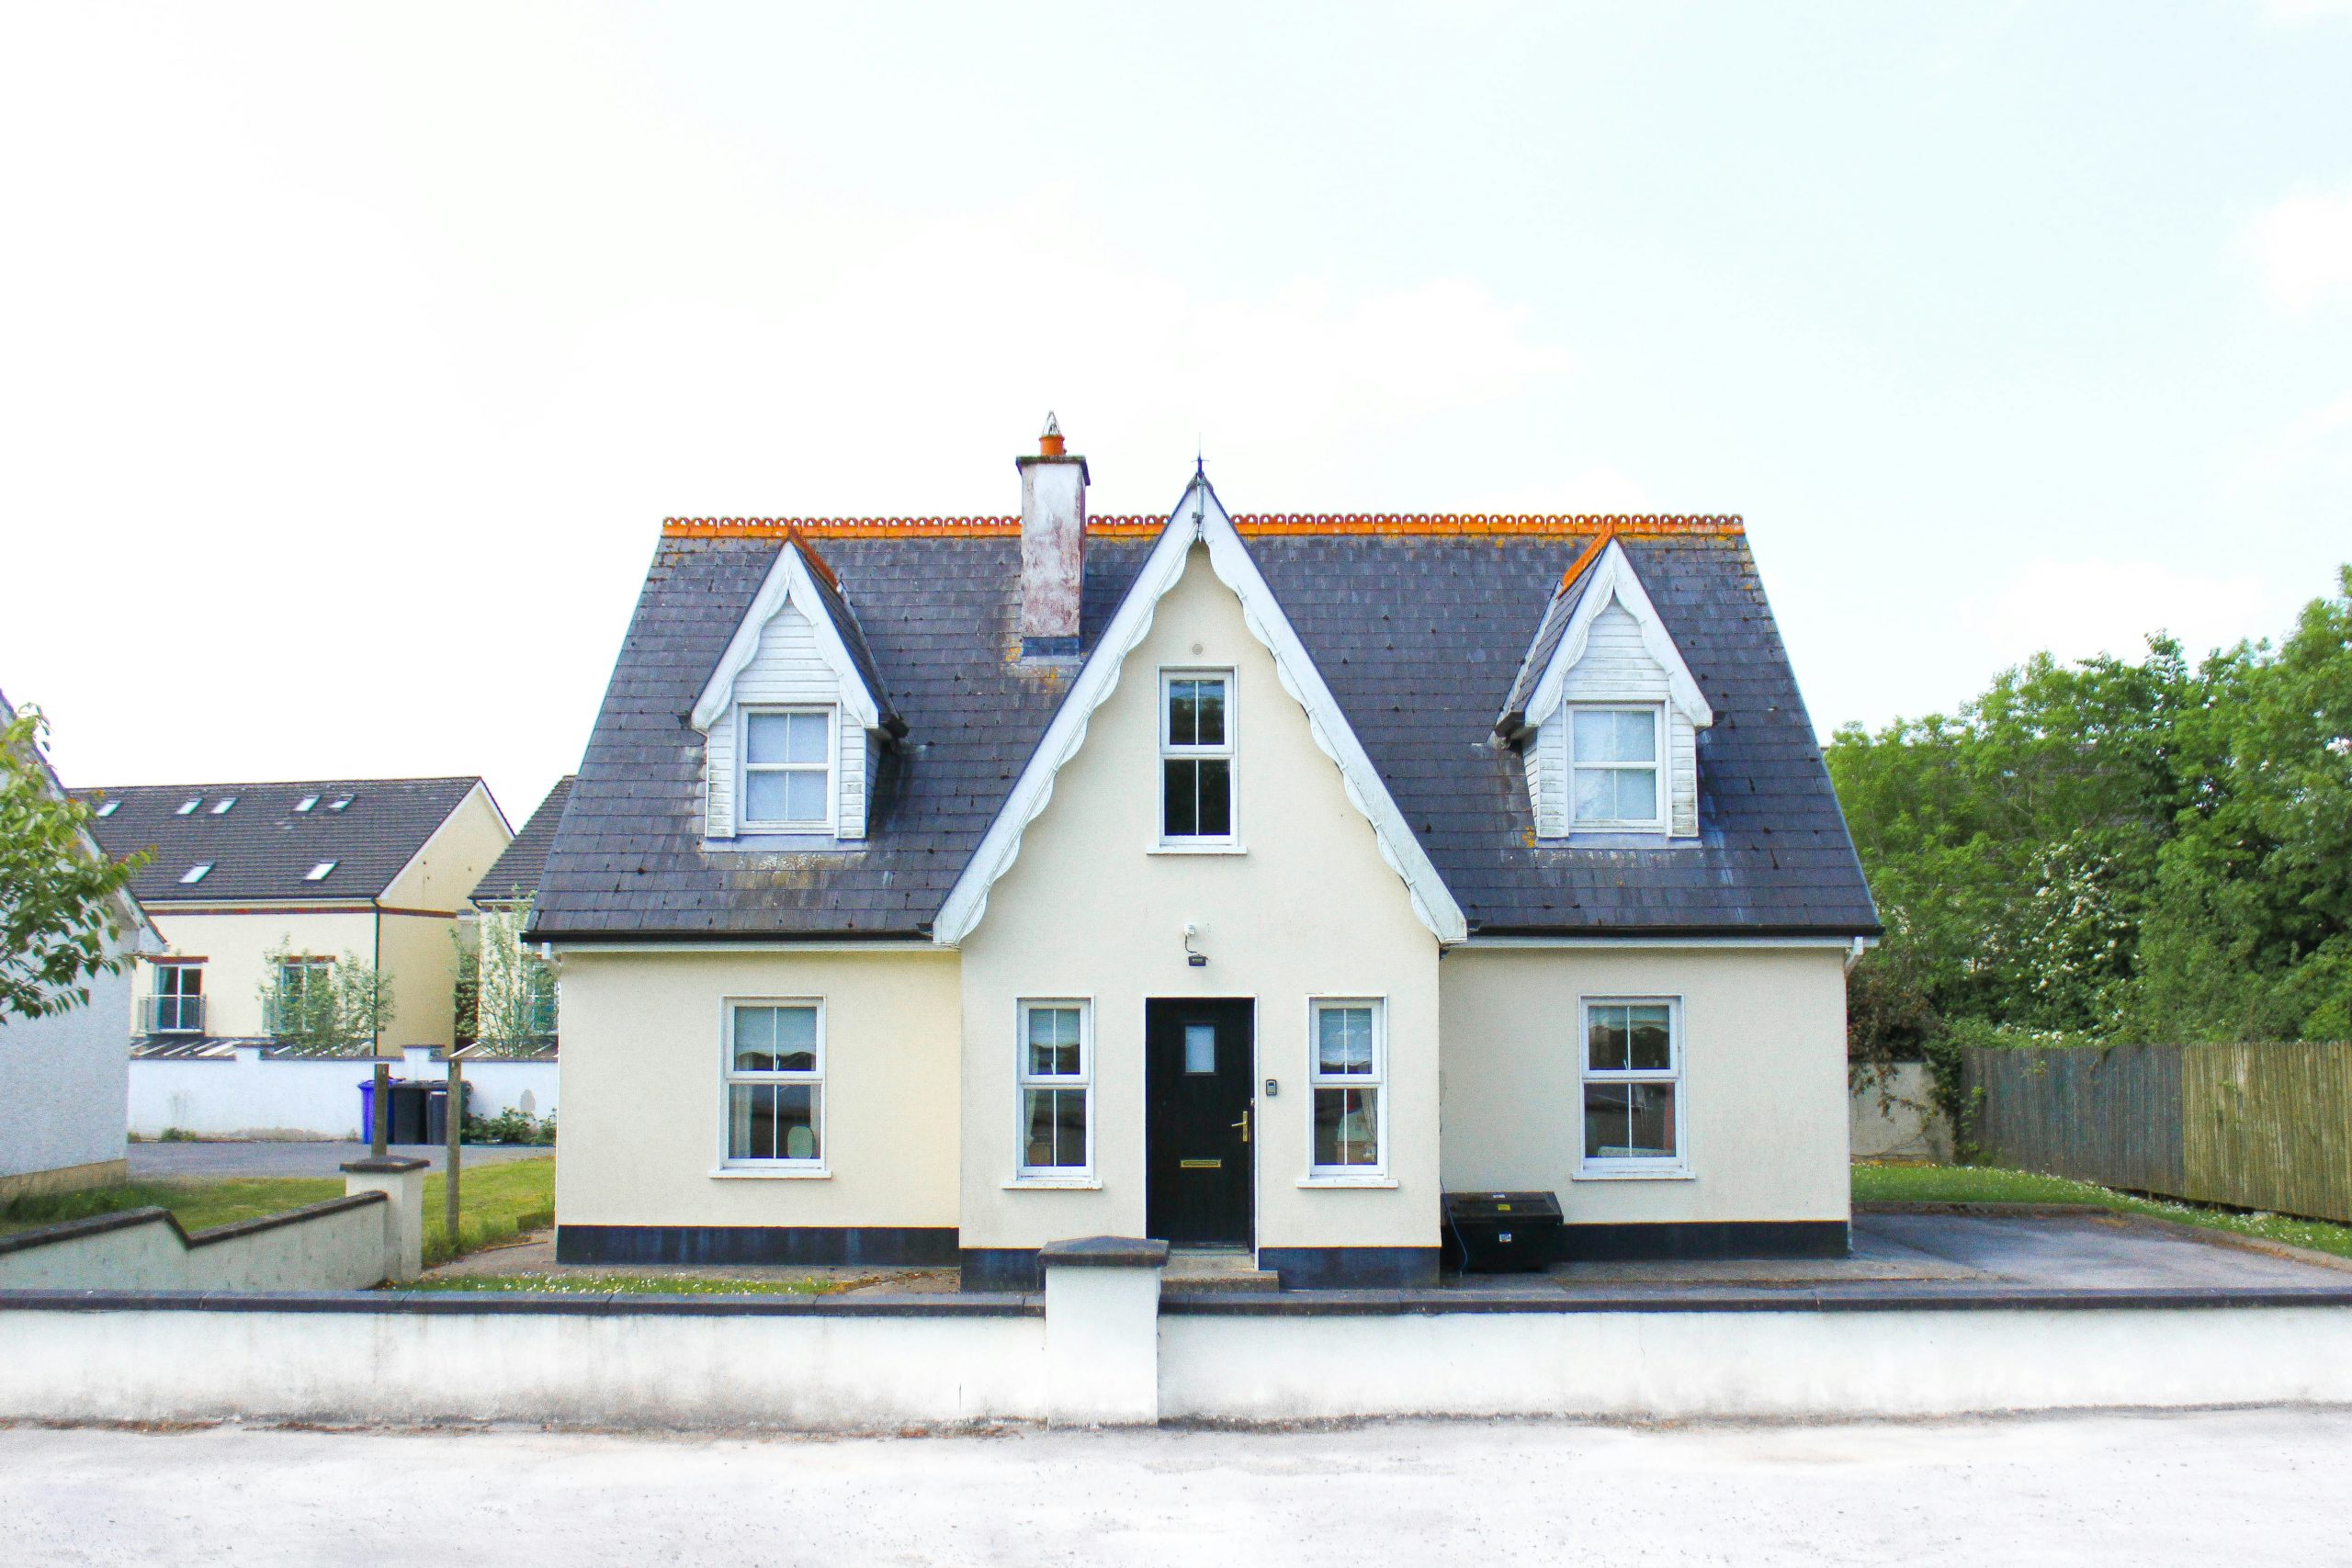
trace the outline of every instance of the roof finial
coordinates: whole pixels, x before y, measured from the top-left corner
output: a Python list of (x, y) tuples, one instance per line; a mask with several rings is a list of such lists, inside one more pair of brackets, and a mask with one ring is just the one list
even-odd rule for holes
[(1046, 423), (1040, 436), (1040, 452), (1042, 456), (1052, 457), (1064, 456), (1066, 444), (1054, 412), (1049, 411)]

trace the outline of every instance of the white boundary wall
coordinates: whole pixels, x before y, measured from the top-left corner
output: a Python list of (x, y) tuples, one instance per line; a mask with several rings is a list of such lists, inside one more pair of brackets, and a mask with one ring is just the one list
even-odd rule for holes
[[(1915, 1416), (2062, 1408), (2352, 1402), (2352, 1305), (2232, 1307), (2001, 1307), (1812, 1311), (1164, 1314), (1157, 1337), (1159, 1416), (1250, 1422), (1377, 1416), (1509, 1415), (1627, 1418)], [(54, 1310), (21, 1302), (0, 1314), (0, 1417), (78, 1420), (211, 1419), (234, 1416), (346, 1421), (514, 1420), (633, 1427), (729, 1426), (858, 1429), (913, 1421), (1153, 1419), (1147, 1410), (1114, 1415), (1055, 1374), (1044, 1315), (927, 1308), (909, 1298), (764, 1312), (710, 1302), (616, 1312), (595, 1303), (461, 1302), (444, 1297), (340, 1310), (274, 1311), (261, 1299), (237, 1310)], [(1137, 1372), (1152, 1360), (1147, 1341), (1135, 1344)]]
[(1917, 1416), (2097, 1406), (2166, 1406), (2352, 1400), (2352, 1306), (1891, 1309), (1862, 1311), (1400, 1314), (1375, 1316), (1167, 1316), (1161, 1320), (1161, 1416), (1170, 1418), (1273, 1421), (1379, 1416), (1571, 1416), (1651, 1419), (1713, 1417)]
[[(234, 1058), (134, 1058), (130, 1065), (129, 1132), (153, 1139), (173, 1127), (204, 1136), (312, 1137), (361, 1141), (359, 1085), (371, 1076), (375, 1058), (270, 1058), (256, 1048), (238, 1048)], [(468, 1060), (463, 1063), (470, 1104), (478, 1116), (518, 1109), (541, 1119), (557, 1111), (560, 1084), (559, 1063), (552, 1060)], [(391, 1065), (394, 1077), (444, 1082), (447, 1066), (420, 1047)]]
[(594, 1314), (541, 1311), (225, 1312), (154, 1310), (0, 1313), (0, 1416), (81, 1420), (288, 1417), (370, 1421), (503, 1420), (650, 1427), (770, 1425), (801, 1428), (855, 1428), (900, 1423), (1045, 1418), (1045, 1320), (1038, 1315)]

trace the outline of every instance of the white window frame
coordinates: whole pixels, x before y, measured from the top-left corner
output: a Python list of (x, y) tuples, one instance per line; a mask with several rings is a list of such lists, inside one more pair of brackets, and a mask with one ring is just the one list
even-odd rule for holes
[[(1023, 1187), (1077, 1186), (1096, 1187), (1097, 1099), (1094, 1092), (1095, 1043), (1092, 998), (1082, 997), (1038, 997), (1019, 998), (1016, 1004), (1015, 1140), (1015, 1181)], [(1028, 1165), (1025, 1156), (1028, 1129), (1026, 1093), (1033, 1089), (1080, 1089), (1086, 1099), (1084, 1165), (1039, 1167)], [(1028, 1054), (1030, 1015), (1035, 1010), (1076, 1009), (1080, 1016), (1080, 1071), (1074, 1075), (1037, 1075), (1030, 1071)]]
[[(1576, 1011), (1577, 1100), (1574, 1111), (1574, 1135), (1578, 1148), (1577, 1179), (1689, 1179), (1691, 1174), (1683, 1002), (1681, 997), (1664, 995), (1598, 995), (1579, 997)], [(1623, 1084), (1667, 1082), (1673, 1087), (1675, 1151), (1671, 1156), (1595, 1156), (1586, 1147), (1585, 1089), (1589, 1083)], [(1668, 1010), (1669, 1065), (1668, 1069), (1595, 1070), (1590, 1064), (1590, 1014), (1595, 1008), (1663, 1005)]]
[[(1308, 1091), (1305, 1097), (1306, 1177), (1302, 1185), (1327, 1186), (1374, 1185), (1390, 1186), (1390, 1100), (1387, 1068), (1386, 998), (1363, 995), (1331, 995), (1308, 998), (1306, 1046)], [(1378, 1159), (1371, 1165), (1322, 1165), (1315, 1162), (1315, 1105), (1317, 1090), (1324, 1089), (1368, 1089), (1374, 1092), (1374, 1134)], [(1373, 1055), (1371, 1074), (1327, 1074), (1319, 1064), (1320, 1017), (1325, 1010), (1363, 1008), (1372, 1010)]]
[[(1154, 771), (1153, 792), (1157, 845), (1163, 850), (1232, 851), (1240, 845), (1238, 746), (1238, 670), (1225, 666), (1163, 666), (1159, 672), (1157, 728), (1159, 766)], [(1223, 835), (1171, 835), (1166, 830), (1165, 763), (1170, 761), (1223, 759), (1227, 763), (1228, 830)], [(1170, 686), (1175, 681), (1214, 679), (1224, 682), (1225, 739), (1221, 745), (1174, 744), (1170, 738)]]
[[(1671, 781), (1667, 748), (1669, 738), (1663, 704), (1638, 702), (1571, 702), (1560, 709), (1566, 757), (1565, 814), (1571, 830), (1626, 830), (1657, 832), (1666, 830), (1671, 816)], [(1579, 768), (1626, 772), (1646, 767), (1654, 776), (1653, 793), (1657, 814), (1647, 818), (1589, 818), (1577, 815), (1577, 774)], [(1578, 714), (1636, 713), (1650, 716), (1653, 731), (1653, 759), (1647, 764), (1610, 761), (1578, 761), (1575, 719)]]
[[(837, 836), (840, 810), (841, 723), (838, 705), (819, 704), (761, 704), (738, 706), (736, 722), (735, 817), (739, 832)], [(795, 715), (822, 715), (827, 724), (826, 759), (823, 764), (825, 813), (821, 819), (774, 821), (755, 818), (749, 812), (749, 783), (752, 773), (803, 773), (815, 771), (816, 763), (752, 764), (749, 758), (749, 728), (753, 716)]]
[[(828, 1009), (824, 998), (806, 996), (745, 996), (722, 998), (720, 1010), (719, 1080), (717, 1100), (717, 1165), (714, 1177), (829, 1178), (831, 1155)], [(817, 1156), (812, 1159), (733, 1157), (729, 1150), (731, 1089), (736, 1084), (809, 1083), (817, 1087)], [(815, 1068), (805, 1072), (738, 1072), (733, 1066), (737, 1011), (744, 1008), (812, 1008), (815, 1012)]]
[[(206, 959), (159, 959), (153, 962), (153, 974), (150, 989), (155, 1033), (203, 1034), (204, 998), (203, 981)], [(166, 971), (175, 972), (169, 984), (177, 985), (179, 972), (192, 972), (196, 980), (195, 990), (166, 991)], [(196, 1001), (197, 1026), (191, 1029), (182, 1025), (190, 1000)], [(167, 1028), (163, 1025), (164, 1008), (166, 1002), (173, 1004), (174, 1025)]]

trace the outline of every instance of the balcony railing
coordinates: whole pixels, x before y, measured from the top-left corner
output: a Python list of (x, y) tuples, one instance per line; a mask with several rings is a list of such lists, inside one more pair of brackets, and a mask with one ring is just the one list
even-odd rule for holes
[(198, 996), (153, 996), (141, 1000), (141, 1032), (148, 1033), (203, 1033), (205, 1025), (205, 997)]

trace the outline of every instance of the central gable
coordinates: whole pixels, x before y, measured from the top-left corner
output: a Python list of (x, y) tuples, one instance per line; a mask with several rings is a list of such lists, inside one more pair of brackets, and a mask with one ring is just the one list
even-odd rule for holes
[[(1194, 478), (962, 875), (942, 907), (933, 940), (956, 944), (981, 923), (991, 889), (1021, 853), (1023, 835), (1052, 801), (1062, 773), (1085, 745), (1097, 712), (1114, 699), (1151, 715), (1156, 742), (1141, 756), (1155, 780), (1167, 761), (1163, 723), (1163, 674), (1206, 667), (1235, 669), (1237, 845), (1217, 847), (1219, 852), (1247, 852), (1251, 835), (1275, 829), (1280, 817), (1264, 807), (1250, 809), (1256, 790), (1244, 737), (1268, 722), (1302, 726), (1316, 752), (1335, 770), (1341, 797), (1366, 828), (1380, 861), (1405, 886), (1415, 918), (1441, 943), (1464, 941), (1467, 923), (1387, 790), (1205, 479)], [(1153, 628), (1163, 600), (1196, 569), (1238, 618), (1272, 679), (1243, 682), (1228, 653), (1223, 665), (1209, 646), (1162, 649)], [(1211, 852), (1209, 847), (1195, 851), (1160, 846), (1165, 853)], [(1162, 803), (1156, 786), (1148, 793), (1155, 813)]]

